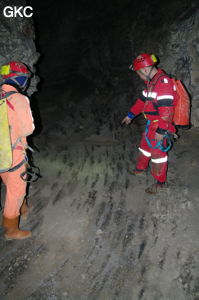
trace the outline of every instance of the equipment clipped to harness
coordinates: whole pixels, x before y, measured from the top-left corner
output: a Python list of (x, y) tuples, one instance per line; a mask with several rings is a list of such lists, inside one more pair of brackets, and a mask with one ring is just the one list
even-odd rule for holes
[[(37, 180), (43, 176), (40, 175), (40, 171), (39, 167), (35, 166), (32, 161), (30, 164), (27, 156), (25, 157), (26, 161), (26, 170), (20, 174), (21, 179), (26, 182), (28, 183), (32, 183), (37, 181)], [(30, 146), (29, 148), (31, 149)]]
[(145, 133), (145, 138), (149, 147), (153, 149), (159, 149), (164, 152), (165, 152), (169, 151), (173, 144), (173, 140), (170, 134), (168, 133), (167, 133), (164, 135), (162, 140), (161, 141), (157, 141), (157, 142), (155, 146), (152, 146), (151, 142), (152, 144), (152, 142), (157, 140), (154, 139), (149, 139), (148, 136), (148, 129), (150, 124), (150, 120), (147, 120), (146, 128)]
[(39, 168), (34, 166), (29, 166), (28, 164), (27, 170), (21, 173), (20, 176), (23, 181), (30, 183), (35, 182), (40, 178), (41, 178), (40, 172)]

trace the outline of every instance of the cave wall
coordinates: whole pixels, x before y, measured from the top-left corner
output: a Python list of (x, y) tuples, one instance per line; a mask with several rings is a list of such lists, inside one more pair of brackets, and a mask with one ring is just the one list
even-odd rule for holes
[[(40, 45), (41, 59), (37, 66), (40, 70), (45, 82), (49, 85), (67, 81), (71, 78), (84, 78), (99, 91), (106, 89), (125, 88), (133, 91), (132, 98), (140, 88), (142, 83), (127, 69), (135, 57), (140, 52), (149, 52), (156, 53), (160, 60), (159, 67), (164, 68), (166, 72), (175, 76), (183, 81), (191, 96), (192, 104), (191, 121), (193, 126), (199, 127), (199, 74), (198, 70), (199, 64), (199, 2), (192, 0), (160, 1), (154, 0), (149, 2), (143, 1), (118, 0), (113, 2), (99, 1), (95, 2), (88, 0), (67, 3), (55, 6), (54, 1), (50, 0), (48, 6), (35, 0), (31, 1), (34, 11), (34, 18), (5, 18), (2, 14), (3, 8), (8, 5), (13, 5), (12, 0), (2, 0), (0, 4), (1, 17), (0, 22), (0, 33), (1, 37), (0, 52), (1, 65), (13, 59), (21, 60), (29, 66), (33, 74), (28, 92), (30, 95), (37, 90), (38, 78), (35, 67), (40, 55), (36, 49), (35, 42)], [(15, 5), (23, 6), (27, 5), (26, 0), (16, 0)], [(35, 38), (35, 30), (36, 26), (36, 41)]]
[(141, 52), (150, 52), (158, 55), (160, 62), (159, 67), (163, 68), (167, 73), (175, 76), (183, 81), (191, 96), (192, 104), (191, 122), (193, 126), (199, 126), (199, 89), (198, 85), (199, 77), (198, 73), (199, 61), (198, 57), (199, 47), (199, 34), (198, 30), (199, 14), (199, 3), (195, 0), (158, 1), (154, 0), (149, 2), (144, 0), (136, 1), (125, 0), (121, 1), (98, 1), (82, 0), (55, 6), (52, 0), (47, 7), (42, 3), (35, 2), (35, 18), (38, 25), (39, 39), (43, 59), (41, 63), (41, 75), (49, 85), (70, 80), (73, 76), (79, 80), (81, 76), (94, 86), (99, 92), (106, 89), (125, 88), (133, 91), (132, 97), (136, 95), (136, 91), (141, 88), (141, 82), (130, 72), (128, 68), (134, 58)]
[(199, 30), (198, 32), (199, 24), (199, 11), (197, 10), (187, 19), (182, 19), (180, 25), (173, 26), (172, 33), (169, 38), (169, 42), (165, 48), (166, 53), (168, 53), (168, 57), (164, 58), (163, 61), (170, 73), (174, 74), (177, 78), (182, 79), (190, 94), (191, 98), (191, 121), (193, 126), (198, 127), (199, 125), (199, 70), (198, 72), (199, 64)]
[[(26, 92), (30, 95), (37, 91), (37, 85), (39, 81), (39, 78), (36, 73), (36, 68), (35, 64), (38, 62), (39, 54), (36, 49), (35, 42), (35, 35), (34, 26), (32, 18), (20, 17), (21, 16), (6, 18), (3, 14), (3, 10), (5, 6), (23, 6), (23, 7), (27, 5), (24, 0), (18, 0), (14, 1), (8, 0), (0, 0), (0, 35), (1, 39), (0, 48), (0, 65), (5, 64), (12, 60), (18, 60), (24, 62), (29, 68), (32, 73), (31, 81), (30, 82), (30, 86)], [(1, 83), (3, 78), (0, 78)]]

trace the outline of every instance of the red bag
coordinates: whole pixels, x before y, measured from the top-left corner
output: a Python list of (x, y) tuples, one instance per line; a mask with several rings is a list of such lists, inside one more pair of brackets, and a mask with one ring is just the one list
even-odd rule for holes
[(186, 128), (190, 126), (190, 98), (188, 93), (180, 80), (175, 80), (173, 77), (172, 80), (176, 88), (177, 98), (175, 102), (175, 107), (173, 119), (173, 123), (178, 127), (181, 128), (186, 127)]

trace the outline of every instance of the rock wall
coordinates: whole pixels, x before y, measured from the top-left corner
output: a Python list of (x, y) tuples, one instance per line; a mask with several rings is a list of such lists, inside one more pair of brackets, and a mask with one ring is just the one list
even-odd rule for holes
[(199, 66), (199, 30), (198, 32), (199, 24), (199, 13), (197, 9), (188, 19), (182, 19), (181, 23), (177, 25), (173, 26), (167, 47), (164, 50), (168, 55), (163, 61), (171, 73), (176, 75), (177, 78), (182, 79), (189, 92), (191, 96), (191, 102), (192, 106), (191, 113), (191, 119), (192, 123), (195, 127), (199, 127), (199, 74), (198, 70)]
[[(160, 60), (160, 67), (164, 68), (166, 72), (173, 75), (182, 80), (191, 95), (192, 103), (191, 121), (193, 126), (199, 127), (199, 89), (198, 84), (199, 78), (198, 71), (199, 61), (198, 57), (199, 47), (199, 35), (198, 31), (199, 15), (199, 3), (195, 0), (157, 1), (133, 1), (129, 0), (109, 2), (103, 1), (79, 1), (55, 6), (54, 1), (50, 0), (48, 6), (44, 3), (37, 1), (32, 2), (37, 29), (37, 42), (41, 48), (42, 58), (39, 65), (44, 82), (49, 85), (67, 82), (72, 78), (77, 78), (71, 82), (84, 78), (83, 85), (90, 84), (99, 92), (108, 89), (122, 88), (133, 91), (133, 97), (141, 86), (139, 79), (129, 71), (128, 67), (137, 54), (144, 51), (156, 53)], [(22, 60), (30, 66), (31, 70), (35, 73), (34, 65), (37, 61), (39, 56), (35, 48), (33, 21), (27, 18), (7, 18), (2, 17), (0, 23), (0, 31), (2, 38), (7, 41), (0, 48), (0, 58), (3, 63), (12, 58)], [(36, 90), (37, 78), (33, 77), (29, 91), (31, 93)], [(2, 0), (0, 5), (1, 11), (4, 6), (11, 4), (11, 0)], [(17, 0), (18, 5), (25, 5), (25, 0)]]
[[(175, 76), (183, 81), (191, 96), (192, 104), (191, 121), (193, 126), (199, 127), (199, 77), (198, 73), (199, 61), (198, 55), (199, 51), (199, 33), (198, 29), (199, 17), (199, 1), (192, 0), (160, 1), (154, 0), (149, 2), (145, 1), (132, 1), (128, 0), (122, 1), (97, 2), (87, 1), (53, 7), (52, 13), (52, 0), (47, 8), (41, 3), (35, 7), (37, 23), (40, 29), (40, 44), (45, 57), (41, 65), (41, 70), (48, 85), (70, 80), (72, 77), (79, 81), (81, 76), (89, 82), (99, 94), (105, 90), (118, 88), (132, 91), (131, 103), (133, 98), (141, 87), (141, 82), (128, 68), (134, 58), (141, 52), (148, 52), (155, 53), (160, 59), (160, 65), (167, 73)], [(120, 109), (124, 110), (124, 104), (118, 103)], [(51, 16), (48, 24), (43, 20)], [(87, 84), (84, 80), (83, 85)]]
[[(39, 81), (38, 75), (35, 75), (36, 72), (35, 65), (39, 58), (39, 54), (36, 49), (35, 42), (35, 35), (33, 22), (31, 18), (21, 17), (20, 16), (7, 18), (3, 15), (3, 10), (5, 6), (27, 6), (26, 2), (23, 0), (18, 0), (14, 1), (8, 0), (1, 0), (0, 5), (0, 35), (1, 39), (0, 48), (0, 65), (6, 64), (8, 62), (12, 60), (18, 60), (24, 62), (28, 66), (32, 73), (31, 81), (30, 86), (27, 92), (30, 95), (36, 91), (37, 91), (37, 84)], [(2, 78), (0, 78), (0, 79), (2, 83)]]

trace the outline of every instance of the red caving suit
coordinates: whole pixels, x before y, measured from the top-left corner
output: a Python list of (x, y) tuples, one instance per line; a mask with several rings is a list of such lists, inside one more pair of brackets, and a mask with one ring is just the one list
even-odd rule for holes
[[(155, 139), (155, 133), (164, 134), (168, 131), (171, 132), (175, 132), (176, 130), (172, 122), (173, 115), (174, 111), (174, 106), (176, 99), (176, 89), (170, 78), (165, 74), (163, 70), (158, 69), (158, 71), (152, 79), (148, 85), (147, 89), (144, 90), (141, 95), (136, 101), (134, 105), (130, 108), (130, 112), (136, 116), (143, 112), (146, 119), (151, 121), (148, 130), (148, 139)], [(150, 160), (151, 160), (151, 169), (152, 175), (157, 181), (162, 182), (166, 182), (167, 168), (167, 162), (168, 158), (167, 153), (159, 149), (154, 149), (150, 148), (145, 138), (146, 134), (144, 131), (140, 144), (139, 149), (140, 152), (137, 160), (136, 169), (143, 170), (147, 168)], [(152, 141), (151, 143), (153, 147), (156, 145), (157, 141)]]

